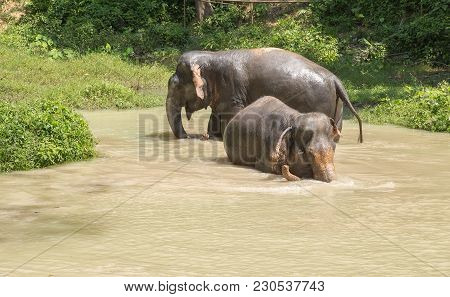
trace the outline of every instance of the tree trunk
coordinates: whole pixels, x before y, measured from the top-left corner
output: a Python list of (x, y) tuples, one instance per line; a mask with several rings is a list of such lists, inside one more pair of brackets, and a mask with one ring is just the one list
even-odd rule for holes
[(211, 4), (212, 3), (204, 2), (205, 0), (195, 0), (195, 3), (197, 15), (197, 20), (200, 21), (204, 21), (202, 20), (212, 15), (213, 13), (213, 8)]
[(254, 22), (254, 16), (253, 7), (254, 9), (253, 3), (249, 3), (245, 5), (245, 13), (247, 17), (249, 16), (251, 20), (252, 25)]

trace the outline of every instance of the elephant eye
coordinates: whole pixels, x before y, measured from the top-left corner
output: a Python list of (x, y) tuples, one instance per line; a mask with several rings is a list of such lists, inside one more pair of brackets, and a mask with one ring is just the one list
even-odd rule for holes
[(313, 131), (309, 130), (305, 130), (302, 135), (302, 142), (303, 146), (305, 146), (306, 148), (307, 145), (311, 140), (313, 136)]

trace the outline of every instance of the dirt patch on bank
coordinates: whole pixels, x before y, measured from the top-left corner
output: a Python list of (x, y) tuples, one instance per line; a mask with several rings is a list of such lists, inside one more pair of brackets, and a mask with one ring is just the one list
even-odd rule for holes
[(9, 24), (18, 20), (24, 15), (24, 7), (25, 1), (0, 0), (0, 31), (2, 31), (6, 29)]

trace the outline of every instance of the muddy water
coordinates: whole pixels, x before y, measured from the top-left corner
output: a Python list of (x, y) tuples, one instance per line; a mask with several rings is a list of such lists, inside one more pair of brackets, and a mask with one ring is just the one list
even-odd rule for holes
[[(99, 141), (98, 147), (101, 157), (91, 161), (63, 165), (41, 170), (0, 175), (0, 275), (25, 276), (92, 276), (299, 276), (431, 276), (450, 275), (450, 135), (430, 133), (388, 126), (365, 126), (365, 144), (356, 144), (357, 134), (356, 125), (346, 121), (336, 156), (337, 181), (327, 184), (308, 180), (288, 182), (277, 176), (258, 172), (249, 168), (233, 166), (227, 161), (221, 142), (173, 139), (169, 131), (162, 108), (149, 111), (107, 111), (84, 113)], [(187, 131), (204, 133), (207, 114), (196, 114)]]

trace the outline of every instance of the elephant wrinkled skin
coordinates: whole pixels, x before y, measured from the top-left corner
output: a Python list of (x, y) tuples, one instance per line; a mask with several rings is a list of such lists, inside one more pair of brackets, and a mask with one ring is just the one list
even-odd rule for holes
[(231, 119), (224, 132), (224, 146), (228, 157), (233, 164), (252, 166), (256, 167), (260, 171), (278, 174), (282, 174), (288, 180), (298, 180), (298, 178), (313, 178), (325, 182), (329, 182), (335, 179), (334, 154), (336, 145), (336, 141), (340, 134), (334, 120), (322, 113), (313, 112), (309, 113), (301, 113), (289, 107), (274, 97), (267, 96), (259, 99), (242, 110)]
[(172, 130), (177, 138), (185, 138), (189, 137), (182, 124), (181, 111), (184, 106), (188, 121), (194, 112), (203, 108), (211, 107), (212, 111), (208, 127), (208, 135), (221, 138), (227, 124), (235, 114), (262, 96), (274, 96), (292, 108), (300, 112), (320, 112), (334, 119), (338, 128), (342, 129), (343, 102), (358, 119), (360, 131), (359, 139), (362, 143), (362, 122), (350, 102), (347, 94), (340, 80), (330, 71), (299, 55), (285, 50), (273, 48), (262, 48), (213, 52), (205, 51), (194, 51), (185, 53), (180, 57), (176, 71), (169, 80), (166, 107), (168, 120)]

